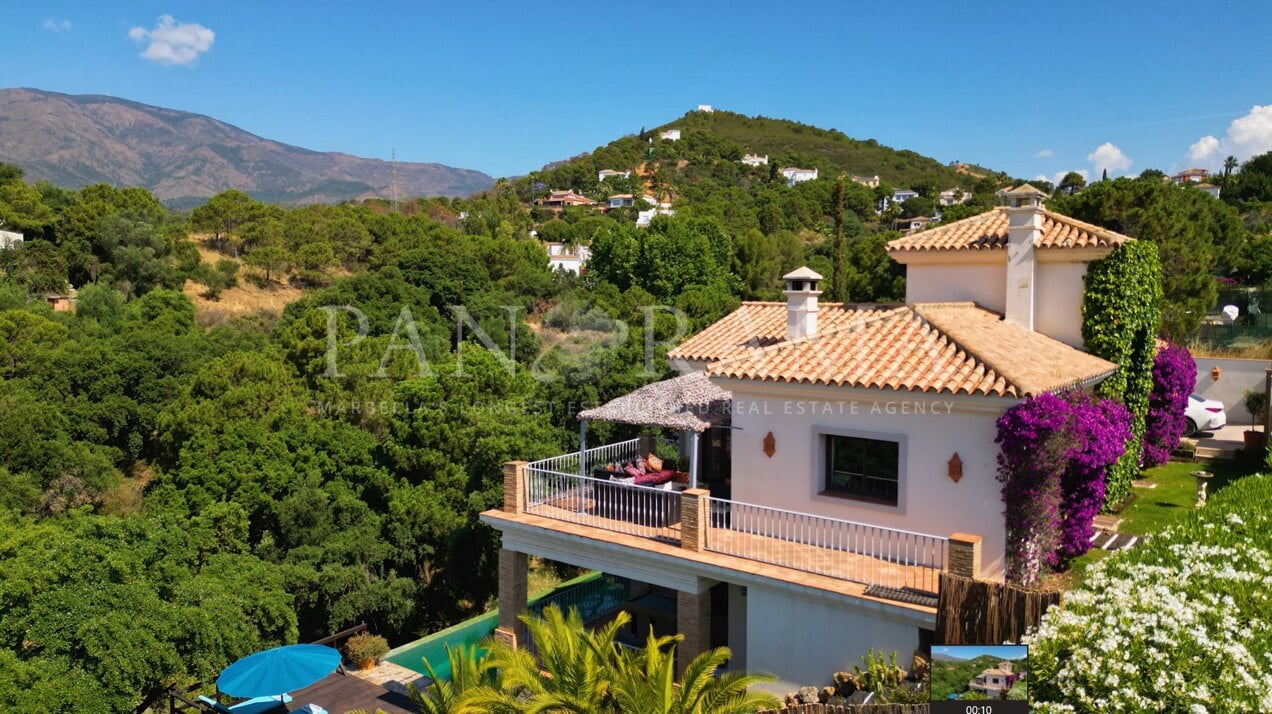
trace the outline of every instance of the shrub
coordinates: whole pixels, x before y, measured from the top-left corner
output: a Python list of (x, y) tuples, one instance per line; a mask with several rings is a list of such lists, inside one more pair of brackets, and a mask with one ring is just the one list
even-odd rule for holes
[(380, 661), (390, 650), (386, 639), (381, 636), (363, 632), (352, 636), (345, 643), (342, 649), (346, 662), (354, 666), (359, 667)]
[(1186, 424), (1185, 412), (1189, 396), (1195, 388), (1196, 376), (1195, 362), (1186, 348), (1176, 345), (1169, 345), (1157, 353), (1152, 369), (1153, 387), (1150, 395), (1141, 455), (1142, 467), (1158, 466), (1167, 462), (1172, 451), (1179, 446)]
[(1025, 641), (1030, 647), (1029, 689), (1035, 712), (1167, 711), (1272, 711), (1272, 598), (1267, 597), (1267, 583), (1272, 582), (1272, 478), (1251, 475), (1217, 492), (1207, 505), (1135, 549), (1121, 551), (1091, 566), (1083, 586), (1066, 594), (1063, 608), (1052, 608)]
[(999, 465), (998, 479), (1003, 483), (1007, 536), (1007, 576), (1010, 582), (1026, 585), (1036, 582), (1045, 566), (1058, 567), (1089, 550), (1093, 519), (1104, 502), (1106, 472), (1121, 456), (1130, 437), (1130, 413), (1116, 401), (1097, 399), (1079, 391), (1062, 396), (1044, 393), (1006, 411), (998, 421)]

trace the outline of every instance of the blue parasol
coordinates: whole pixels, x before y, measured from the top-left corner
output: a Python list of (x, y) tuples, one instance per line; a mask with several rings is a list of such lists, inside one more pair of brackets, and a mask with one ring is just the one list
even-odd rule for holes
[(300, 644), (261, 651), (238, 660), (223, 670), (216, 682), (218, 690), (230, 696), (247, 697), (273, 696), (301, 689), (331, 674), (340, 665), (341, 655), (336, 649), (324, 645)]

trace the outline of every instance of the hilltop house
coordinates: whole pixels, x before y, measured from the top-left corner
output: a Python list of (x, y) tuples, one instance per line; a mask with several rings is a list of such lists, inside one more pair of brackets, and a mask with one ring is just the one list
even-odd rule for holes
[(787, 180), (787, 185), (791, 186), (806, 181), (818, 179), (818, 168), (808, 169), (793, 167), (780, 168), (780, 172)]
[(1170, 182), (1178, 184), (1201, 184), (1206, 183), (1210, 173), (1208, 170), (1201, 168), (1189, 168), (1170, 177)]
[(551, 191), (549, 195), (536, 200), (537, 204), (545, 207), (558, 209), (569, 206), (586, 206), (595, 205), (597, 202), (573, 191), (567, 190), (561, 191)]
[(989, 668), (984, 670), (969, 682), (969, 689), (995, 697), (1005, 691), (1010, 689), (1018, 677), (1013, 672), (1013, 664), (1009, 661), (1002, 661), (994, 668)]
[(935, 217), (918, 216), (918, 217), (898, 219), (893, 224), (895, 229), (899, 230), (904, 234), (909, 234), (918, 231), (939, 220), (939, 216)]
[(1216, 199), (1220, 198), (1220, 194), (1221, 190), (1219, 186), (1208, 183), (1195, 183), (1194, 187), (1209, 194)]
[(609, 197), (607, 201), (607, 208), (615, 208), (630, 207), (634, 205), (635, 199), (633, 194), (617, 194)]
[(631, 171), (621, 171), (606, 169), (598, 171), (598, 182), (602, 182), (608, 178), (615, 177), (627, 178), (630, 177)]
[[(887, 247), (889, 256), (908, 267), (905, 305), (823, 303), (819, 275), (805, 267), (784, 276), (786, 302), (748, 302), (676, 347), (667, 356), (682, 377), (650, 384), (603, 406), (581, 412), (580, 449), (545, 460), (505, 464), (503, 507), (480, 516), (501, 534), (498, 638), (520, 645), (527, 636), (515, 618), (526, 608), (527, 556), (548, 558), (626, 578), (631, 588), (630, 611), (661, 613), (663, 625), (683, 634), (679, 666), (709, 646), (728, 645), (735, 654), (728, 667), (772, 672), (779, 692), (849, 668), (871, 648), (898, 652), (902, 658), (931, 641), (940, 573), (1001, 580), (1007, 548), (1000, 485), (996, 479), (995, 423), (1003, 411), (1033, 394), (1093, 386), (1114, 372), (1117, 366), (1080, 350), (1082, 280), (1089, 262), (1105, 256), (1129, 238), (1044, 210), (1039, 191), (1025, 186), (1011, 193), (1011, 206), (894, 240)], [(596, 420), (654, 427), (677, 439), (643, 438), (588, 447), (588, 422)], [(646, 628), (630, 636), (643, 642)]]
[(639, 211), (637, 216), (636, 223), (637, 227), (648, 227), (656, 215), (674, 216), (676, 212), (670, 207), (672, 206), (670, 194), (664, 194), (662, 199), (658, 200), (649, 195), (643, 197), (645, 201), (654, 207), (647, 210)]
[(886, 211), (891, 204), (901, 204), (910, 199), (918, 197), (920, 194), (916, 191), (906, 188), (899, 188), (894, 190), (891, 196), (886, 196), (881, 199), (879, 210)]
[(938, 204), (942, 206), (950, 206), (958, 204), (966, 203), (972, 199), (971, 193), (958, 188), (952, 188), (941, 192), (938, 196)]
[(761, 156), (753, 154), (746, 154), (742, 157), (741, 162), (747, 165), (755, 167), (768, 164), (768, 155)]
[(705, 113), (713, 113), (714, 111), (712, 105), (701, 104), (697, 106), (697, 111)]
[(880, 178), (878, 175), (866, 176), (859, 176), (855, 175), (851, 177), (852, 181), (870, 188), (877, 188), (880, 183)]
[(24, 242), (24, 234), (18, 232), (6, 231), (0, 230), (0, 249), (7, 249), (14, 248)]
[(662, 131), (659, 135), (660, 139), (672, 141), (677, 141), (681, 139), (681, 131), (678, 129), (670, 129)]

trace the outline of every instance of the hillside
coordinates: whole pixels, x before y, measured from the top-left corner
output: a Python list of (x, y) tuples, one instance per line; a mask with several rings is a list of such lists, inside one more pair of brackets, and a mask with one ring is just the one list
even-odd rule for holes
[[(226, 189), (236, 188), (264, 201), (282, 203), (333, 202), (360, 197), (389, 197), (392, 168), (390, 162), (331, 152), (316, 152), (259, 137), (234, 126), (205, 116), (99, 95), (72, 95), (29, 89), (0, 89), (0, 160), (23, 167), (29, 179), (44, 179), (61, 186), (75, 188), (94, 183), (146, 187), (171, 206), (189, 206)], [(398, 195), (466, 195), (488, 188), (494, 180), (484, 173), (432, 163), (397, 162)]]
[[(823, 129), (789, 120), (755, 117), (718, 110), (710, 113), (693, 111), (667, 124), (614, 140), (588, 154), (549, 164), (531, 175), (552, 188), (585, 188), (590, 184), (584, 174), (604, 169), (630, 169), (644, 163), (652, 149), (653, 165), (647, 168), (650, 174), (660, 166), (678, 170), (688, 169), (690, 179), (709, 173), (715, 178), (728, 180), (728, 171), (708, 171), (707, 164), (727, 165), (740, 177), (748, 173), (739, 161), (745, 153), (768, 156), (769, 162), (759, 173), (786, 166), (817, 168), (824, 179), (842, 175), (879, 176), (882, 183), (894, 187), (932, 186), (941, 189), (957, 187), (969, 190), (986, 177), (999, 184), (1009, 181), (1005, 174), (969, 164), (948, 165), (912, 151), (887, 147), (873, 140), (856, 140), (835, 129)], [(659, 134), (666, 129), (680, 129), (682, 138), (678, 141), (660, 140)]]

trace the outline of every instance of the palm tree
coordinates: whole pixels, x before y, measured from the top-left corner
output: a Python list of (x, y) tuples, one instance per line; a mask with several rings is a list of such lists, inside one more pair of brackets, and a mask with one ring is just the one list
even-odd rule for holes
[(553, 604), (544, 610), (541, 617), (522, 615), (519, 619), (525, 624), (539, 659), (526, 650), (513, 648), (504, 642), (491, 642), (488, 663), (499, 671), (499, 686), (481, 686), (468, 690), (451, 711), (455, 714), (467, 714), (481, 712), (526, 712), (532, 714), (566, 712), (588, 714), (613, 710), (612, 684), (618, 652), (617, 634), (631, 619), (624, 611), (606, 625), (591, 631), (586, 630), (578, 611), (572, 608), (566, 616)]
[(656, 638), (651, 631), (644, 648), (641, 652), (620, 655), (614, 693), (619, 712), (638, 712), (642, 714), (753, 714), (762, 709), (778, 709), (781, 703), (773, 694), (748, 690), (756, 684), (773, 681), (770, 675), (727, 672), (718, 677), (714, 673), (733, 656), (728, 648), (716, 648), (698, 655), (687, 666), (680, 682), (675, 681), (675, 644), (683, 640), (682, 636)]
[(1224, 179), (1227, 179), (1231, 174), (1233, 170), (1237, 167), (1238, 163), (1237, 159), (1233, 156), (1229, 155), (1225, 160), (1223, 164), (1224, 173), (1223, 174)]
[(460, 700), (468, 691), (482, 687), (494, 687), (497, 681), (496, 672), (490, 662), (489, 656), (476, 645), (464, 645), (454, 648), (447, 645), (446, 652), (450, 670), (450, 678), (439, 678), (430, 662), (425, 659), (424, 664), (430, 683), (422, 693), (412, 684), (408, 686), (409, 695), (423, 714), (448, 714), (456, 709)]

